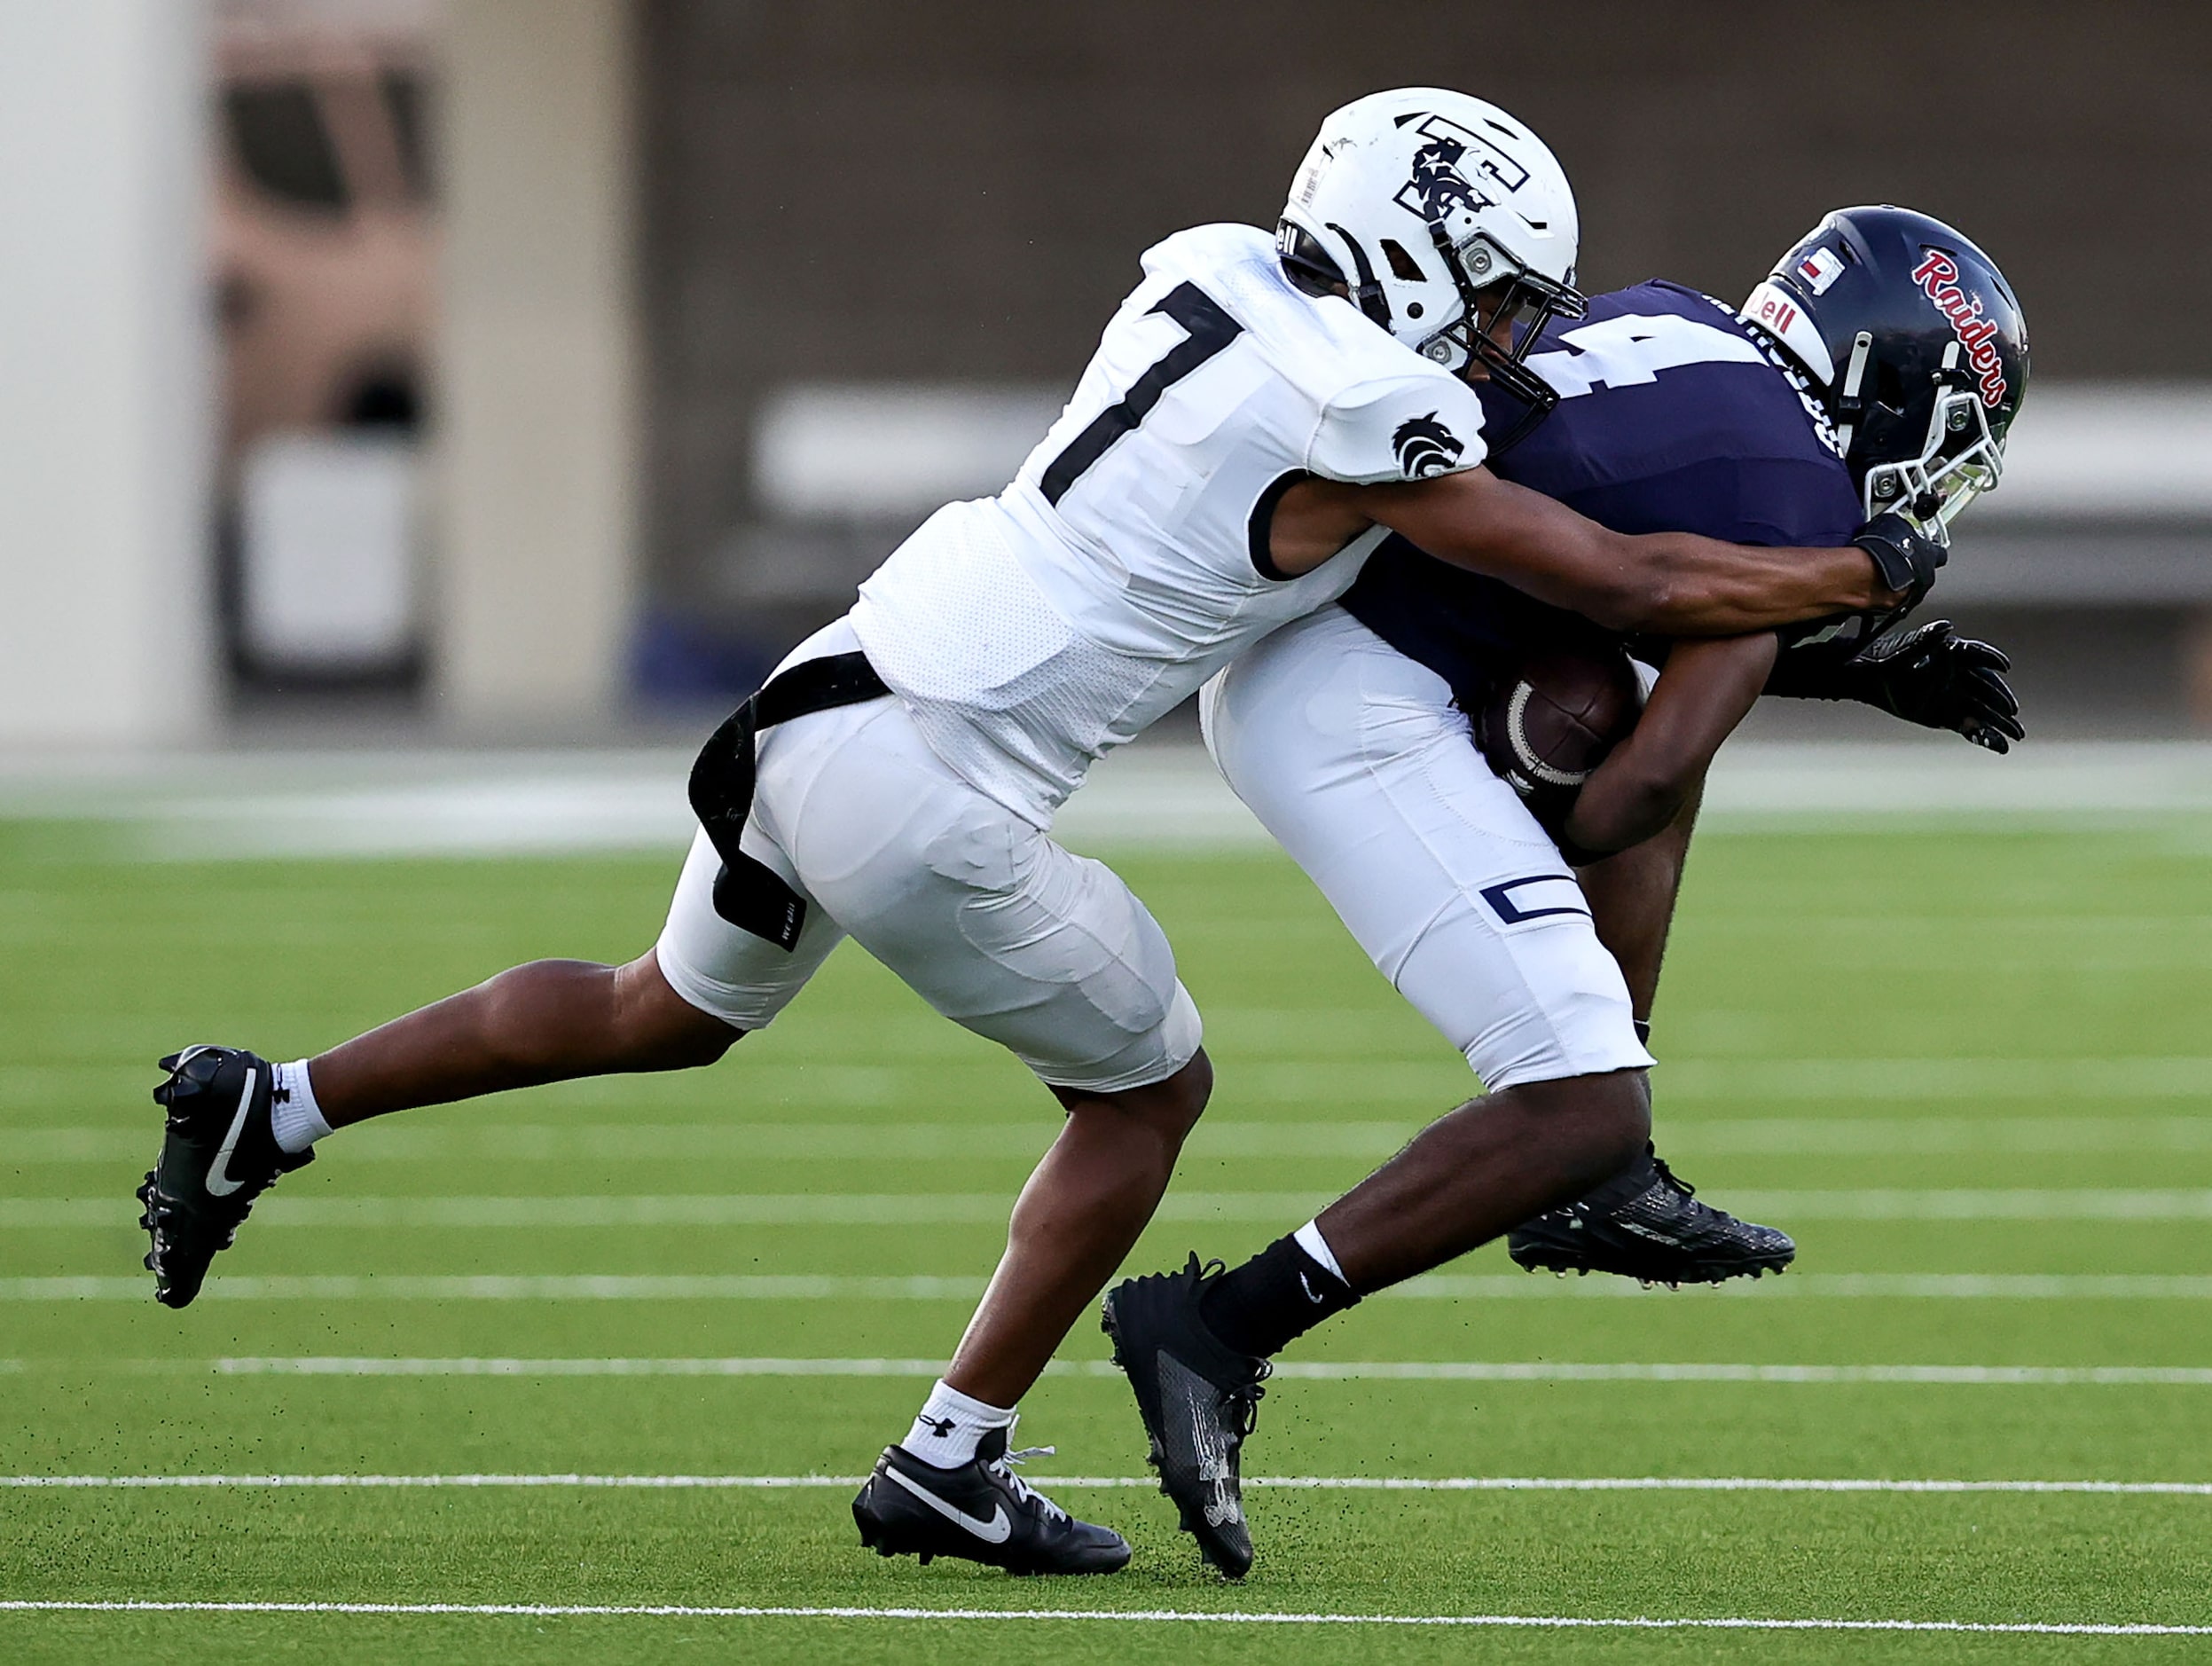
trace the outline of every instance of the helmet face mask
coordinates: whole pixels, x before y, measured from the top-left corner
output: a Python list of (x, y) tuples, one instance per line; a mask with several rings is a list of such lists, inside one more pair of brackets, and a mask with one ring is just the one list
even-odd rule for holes
[(1981, 494), (1997, 488), (2003, 475), (2004, 438), (1992, 430), (1986, 405), (1962, 378), (1957, 383), (1940, 386), (1931, 411), (1926, 438), (1917, 456), (1868, 467), (1863, 484), (1863, 507), (1869, 516), (1891, 509), (1905, 515), (1926, 535), (1948, 544), (1949, 525)]
[[(1459, 318), (1417, 346), (1422, 355), (1457, 373), (1493, 383), (1525, 407), (1522, 415), (1507, 434), (1491, 439), (1491, 453), (1501, 454), (1522, 439), (1558, 405), (1558, 391), (1525, 363), (1545, 326), (1555, 318), (1581, 318), (1587, 314), (1587, 302), (1570, 284), (1555, 283), (1536, 274), (1509, 269), (1509, 277), (1468, 287)], [(1486, 277), (1506, 265), (1486, 248), (1462, 251), (1453, 265), (1466, 283), (1469, 273)]]

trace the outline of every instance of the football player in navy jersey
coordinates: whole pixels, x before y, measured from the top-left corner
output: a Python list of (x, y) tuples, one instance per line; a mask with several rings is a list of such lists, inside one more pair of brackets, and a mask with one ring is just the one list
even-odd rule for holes
[[(1603, 1092), (1631, 1019), (1643, 1040), (1698, 791), (1714, 753), (1762, 693), (1857, 700), (2001, 751), (2022, 735), (2002, 654), (1939, 623), (1903, 629), (1912, 603), (1739, 637), (1639, 642), (1480, 576), (1449, 570), (1394, 536), (1336, 604), (1283, 627), (1214, 679), (1202, 696), (1206, 740), (1228, 781), (1323, 892), (1385, 976), (1469, 1057), (1490, 1093), (1442, 1117), (1357, 1189), (1238, 1269), (1204, 1266), (1123, 1282), (1106, 1296), (1104, 1322), (1138, 1401), (1165, 1487), (1209, 1560), (1236, 1576), (1252, 1560), (1237, 1474), (1270, 1356), (1330, 1315), (1506, 1232), (1521, 1264), (1691, 1282), (1780, 1268), (1794, 1253), (1787, 1238), (1698, 1203), (1650, 1152), (1570, 1204), (1516, 1207), (1553, 1187), (1580, 1149), (1596, 1149)], [(1587, 317), (1547, 327), (1524, 359), (1557, 403), (1494, 468), (1620, 532), (1675, 530), (1769, 546), (1816, 545), (1891, 508), (1937, 538), (1979, 492), (1995, 486), (2028, 373), (2025, 327), (2003, 274), (1958, 232), (1925, 216), (1881, 207), (1834, 213), (1787, 255), (1741, 309), (1659, 281), (1589, 300)], [(1479, 750), (1469, 724), (1532, 648), (1624, 644), (1663, 664), (1634, 730), (1578, 790), (1548, 789)], [(1488, 429), (1508, 432), (1519, 402), (1494, 385), (1482, 389)]]
[[(1784, 258), (1741, 311), (1664, 279), (1592, 298), (1586, 321), (1547, 330), (1527, 361), (1562, 397), (1555, 413), (1493, 465), (1501, 476), (1543, 492), (1620, 531), (1667, 528), (1761, 544), (1816, 544), (1863, 520), (1868, 507), (1936, 493), (1930, 518), (1944, 528), (2002, 471), (2001, 441), (2025, 393), (2025, 357), (2009, 381), (2001, 365), (1988, 384), (1926, 281), (1923, 252), (1880, 293), (1871, 285), (1828, 294), (1872, 239), (1902, 235), (1910, 250), (1962, 241), (1948, 226), (1900, 211), (1856, 209), (1832, 217)], [(2002, 753), (2022, 734), (2000, 649), (1957, 636), (1946, 621), (1881, 634), (1896, 615), (1853, 615), (1781, 633), (1766, 694), (1859, 701)], [(1612, 1272), (1652, 1282), (1710, 1282), (1782, 1269), (1795, 1254), (1787, 1235), (1699, 1205), (1661, 1159), (1647, 1156), (1576, 1203), (1547, 1212), (1508, 1234), (1510, 1253), (1529, 1269)], [(1533, 644), (1586, 642), (1599, 635), (1585, 622), (1504, 585), (1442, 566), (1396, 537), (1373, 557), (1341, 605), (1380, 638), (1445, 678), (1463, 711), (1476, 711), (1506, 668)], [(1609, 859), (1575, 863), (1600, 939), (1620, 963), (1645, 1036), (1701, 782), (1686, 783), (1675, 826)], [(1862, 326), (1882, 326), (1847, 432), (1830, 413), (1843, 404), (1838, 359), (1811, 323), (1807, 303), (1821, 310), (1846, 371)], [(1508, 771), (1547, 824), (1567, 813), (1571, 795)], [(1519, 415), (1513, 397), (1487, 385), (1479, 390), (1493, 425), (1504, 433)], [(1871, 301), (1887, 312), (1902, 295), (1902, 318), (1866, 318)], [(1865, 388), (1889, 394), (1868, 418)], [(1941, 467), (1941, 483), (1905, 475)], [(1655, 659), (1666, 646), (1635, 645)]]

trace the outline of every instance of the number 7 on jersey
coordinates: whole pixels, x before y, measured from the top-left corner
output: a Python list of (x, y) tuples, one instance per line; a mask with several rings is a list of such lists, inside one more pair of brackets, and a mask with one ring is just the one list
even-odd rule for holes
[(1102, 412), (1066, 446), (1042, 474), (1041, 491), (1047, 501), (1056, 506), (1063, 495), (1117, 441), (1141, 425), (1167, 389), (1227, 348), (1242, 331), (1240, 324), (1193, 283), (1181, 283), (1149, 310), (1167, 316), (1186, 329), (1188, 338), (1169, 350), (1135, 381), (1126, 397)]

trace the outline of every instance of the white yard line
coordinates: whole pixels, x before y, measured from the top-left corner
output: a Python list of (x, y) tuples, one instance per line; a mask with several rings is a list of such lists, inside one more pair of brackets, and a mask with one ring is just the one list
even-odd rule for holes
[(2112, 1623), (2083, 1622), (1992, 1623), (1941, 1620), (1715, 1617), (1679, 1618), (1486, 1615), (1407, 1615), (1228, 1611), (945, 1608), (766, 1606), (282, 1602), (93, 1601), (0, 1599), (0, 1612), (269, 1614), (563, 1618), (636, 1617), (875, 1620), (908, 1622), (972, 1621), (1579, 1630), (1901, 1632), (2130, 1637), (2212, 1636), (2212, 1626), (2143, 1623)]
[[(273, 1196), (257, 1207), (256, 1228), (464, 1229), (622, 1228), (653, 1226), (772, 1226), (818, 1224), (858, 1227), (974, 1224), (1002, 1228), (1012, 1205), (1011, 1191), (975, 1193), (587, 1194), (570, 1196), (386, 1196), (316, 1198)], [(1308, 1213), (1329, 1198), (1322, 1192), (1186, 1192), (1165, 1198), (1155, 1218), (1165, 1221), (1266, 1221)], [(143, 1206), (124, 1194), (119, 1198), (0, 1198), (0, 1229), (45, 1230), (133, 1225)]]
[[(973, 1301), (984, 1286), (981, 1276), (744, 1275), (739, 1274), (594, 1275), (507, 1275), (305, 1274), (302, 1275), (219, 1275), (208, 1281), (200, 1301)], [(1376, 1300), (1469, 1300), (1576, 1299), (1665, 1301), (1818, 1299), (2212, 1301), (2212, 1275), (2161, 1274), (1795, 1273), (1687, 1291), (1645, 1290), (1631, 1280), (1610, 1277), (1550, 1278), (1524, 1274), (1434, 1274), (1379, 1293)], [(0, 1277), (0, 1302), (148, 1301), (152, 1297), (148, 1276)]]
[[(1754, 1477), (1249, 1477), (1242, 1484), (1251, 1489), (1402, 1492), (1655, 1492), (1879, 1495), (1955, 1495), (1984, 1494), (2212, 1497), (2212, 1482)], [(270, 1490), (554, 1489), (779, 1491), (850, 1489), (862, 1484), (861, 1475), (608, 1474), (546, 1473), (404, 1475), (326, 1473), (0, 1476), (0, 1489), (35, 1490), (143, 1490), (202, 1489)], [(1157, 1476), (1070, 1476), (1035, 1474), (1030, 1478), (1047, 1489), (1157, 1490)]]
[[(1275, 1364), (1278, 1379), (1600, 1382), (1625, 1381), (1993, 1386), (2135, 1386), (2212, 1387), (2212, 1368), (2166, 1366), (2086, 1366), (1519, 1362), (1286, 1362)], [(226, 1356), (208, 1363), (217, 1374), (372, 1377), (820, 1376), (935, 1378), (945, 1366), (932, 1359), (740, 1357), (529, 1357)], [(1112, 1378), (1119, 1373), (1110, 1361), (1056, 1361), (1046, 1369), (1053, 1374)], [(190, 1369), (190, 1362), (149, 1361), (145, 1369)]]
[[(958, 1150), (1024, 1162), (1041, 1151), (1054, 1130), (1034, 1120), (1004, 1123), (807, 1122), (792, 1123), (510, 1124), (437, 1128), (382, 1128), (342, 1147), (347, 1165), (475, 1160), (509, 1165), (575, 1161), (697, 1163), (721, 1159), (808, 1162), (908, 1161)], [(1668, 1118), (1663, 1131), (1666, 1151), (1676, 1155), (1834, 1156), (2212, 1152), (2212, 1116), (1886, 1117)], [(1203, 1120), (1186, 1149), (1188, 1157), (1215, 1159), (1369, 1158), (1389, 1154), (1423, 1125), (1411, 1118), (1391, 1120)], [(18, 1166), (98, 1164), (149, 1156), (151, 1136), (145, 1128), (0, 1128), (0, 1163)]]
[[(2212, 1483), (2200, 1481), (1882, 1481), (1879, 1478), (1758, 1476), (1244, 1476), (1243, 1484), (1284, 1491), (1342, 1491), (1345, 1493), (2074, 1493), (2124, 1497), (2212, 1497)], [(173, 1491), (177, 1489), (240, 1489), (244, 1491), (326, 1491), (329, 1489), (364, 1489), (367, 1491), (412, 1491), (415, 1489), (498, 1489), (543, 1487), (601, 1491), (804, 1491), (859, 1486), (866, 1476), (584, 1476), (580, 1473), (487, 1473), (459, 1476), (0, 1476), (0, 1486), (35, 1491)], [(1034, 1473), (1039, 1486), (1157, 1491), (1160, 1476), (1054, 1476)]]
[(1707, 1363), (1428, 1362), (1330, 1363), (1278, 1362), (1274, 1374), (1280, 1379), (1599, 1382), (1623, 1381), (1802, 1384), (1894, 1384), (1986, 1386), (2212, 1386), (2212, 1369), (2192, 1367), (2112, 1366), (2080, 1367), (1944, 1365), (1750, 1364)]
[(1741, 1280), (1682, 1293), (1646, 1290), (1629, 1279), (1606, 1277), (1544, 1278), (1508, 1275), (1431, 1274), (1380, 1293), (1385, 1298), (1443, 1300), (1563, 1297), (1593, 1299), (1702, 1299), (1707, 1295), (1730, 1299), (2098, 1300), (2212, 1300), (2212, 1275), (2179, 1274), (1789, 1273), (1773, 1279)]
[[(485, 1230), (591, 1229), (669, 1226), (742, 1227), (800, 1225), (904, 1228), (918, 1225), (1002, 1225), (1011, 1204), (1003, 1193), (588, 1194), (567, 1196), (444, 1196), (272, 1197), (255, 1214), (260, 1229)], [(1730, 1191), (1728, 1206), (1737, 1214), (1793, 1222), (1819, 1220), (1965, 1222), (1996, 1220), (2153, 1222), (2212, 1221), (2212, 1189), (1745, 1189)], [(1330, 1200), (1327, 1191), (1170, 1191), (1155, 1214), (1160, 1222), (1291, 1222)], [(133, 1226), (142, 1206), (127, 1195), (89, 1198), (0, 1198), (0, 1229), (24, 1230), (94, 1230)]]
[(1662, 1093), (1692, 1100), (1758, 1099), (1761, 1101), (1842, 1098), (1852, 1102), (1979, 1098), (2021, 1099), (2202, 1098), (2212, 1094), (2212, 1057), (2184, 1056), (1814, 1058), (1664, 1059), (1653, 1080)]

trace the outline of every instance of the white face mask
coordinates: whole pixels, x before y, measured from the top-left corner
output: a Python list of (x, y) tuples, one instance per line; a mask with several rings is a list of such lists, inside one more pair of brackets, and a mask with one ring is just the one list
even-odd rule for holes
[(1971, 389), (1948, 385), (1938, 393), (1921, 452), (1916, 459), (1871, 467), (1864, 478), (1863, 507), (1869, 515), (1892, 510), (1907, 515), (1926, 535), (1948, 544), (1949, 525), (1981, 493), (1995, 490), (2002, 479), (2004, 443), (1989, 428), (1986, 405)]

